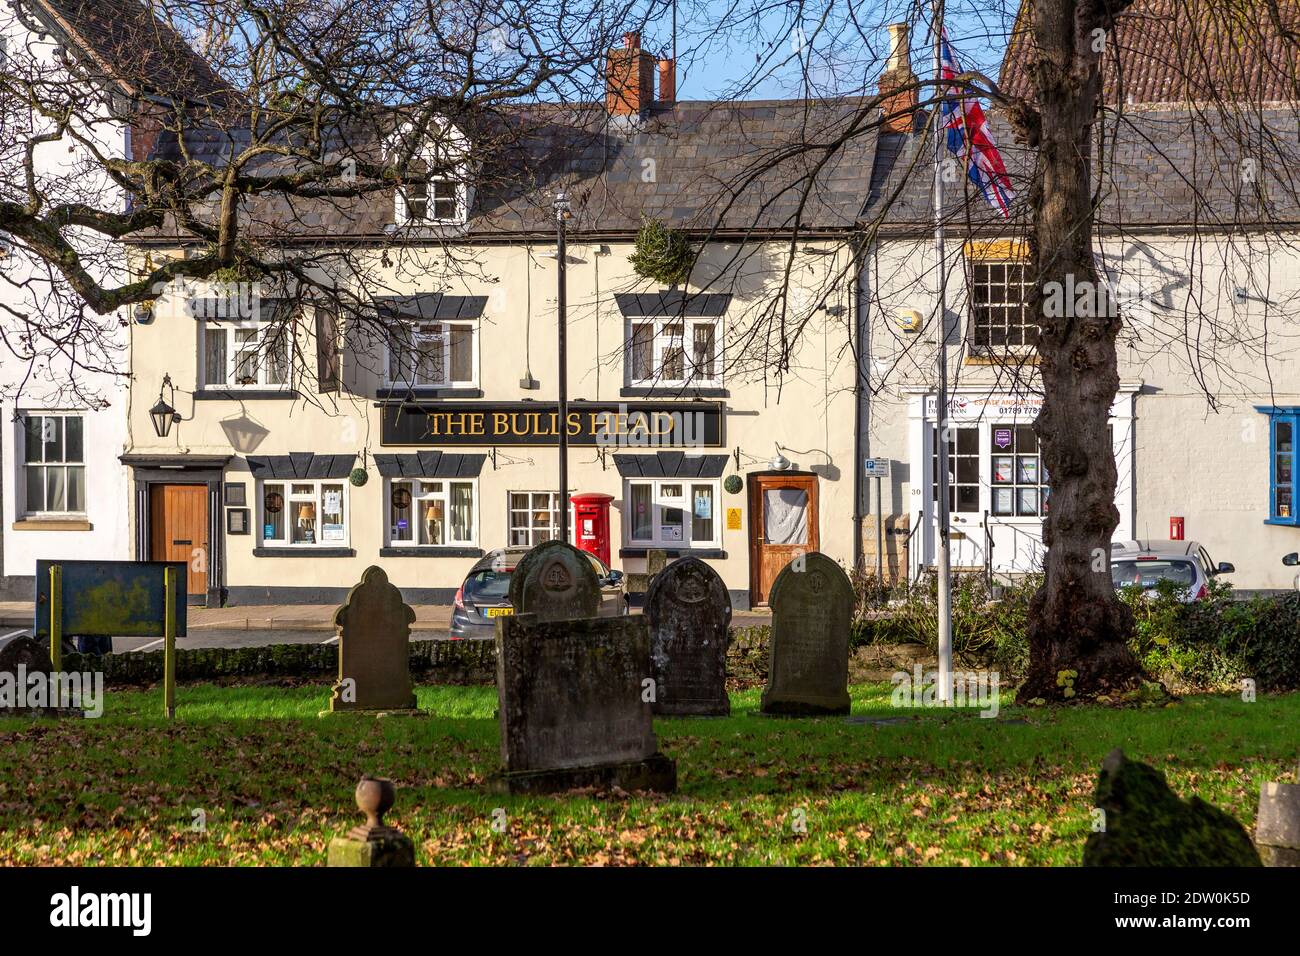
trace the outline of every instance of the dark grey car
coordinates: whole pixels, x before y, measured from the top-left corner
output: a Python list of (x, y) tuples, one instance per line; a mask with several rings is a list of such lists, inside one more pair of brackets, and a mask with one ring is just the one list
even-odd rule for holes
[[(514, 547), (490, 551), (472, 567), (454, 598), (450, 629), (452, 638), (492, 638), (495, 633), (495, 618), (515, 613), (508, 596), (511, 576), (517, 564), (531, 549)], [(598, 616), (620, 616), (628, 613), (628, 603), (624, 588), (624, 572), (609, 569), (597, 555), (586, 553), (601, 585), (601, 601)]]

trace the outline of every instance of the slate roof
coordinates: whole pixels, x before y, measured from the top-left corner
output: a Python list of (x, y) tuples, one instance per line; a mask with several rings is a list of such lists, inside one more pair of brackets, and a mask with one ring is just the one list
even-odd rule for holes
[[(1130, 105), (1197, 102), (1223, 99), (1261, 102), (1300, 101), (1300, 73), (1297, 69), (1300, 35), (1287, 42), (1270, 18), (1263, 3), (1229, 3), (1224, 0), (1138, 0), (1118, 18), (1103, 60), (1104, 82), (1103, 93), (1108, 103)], [(1026, 25), (1030, 0), (1024, 0), (1005, 56), (999, 86), (1011, 95), (1032, 98), (1028, 67), (1035, 58), (1035, 41)], [(1300, 34), (1300, 0), (1275, 0), (1284, 28)]]
[[(409, 232), (412, 238), (494, 239), (527, 233), (551, 235), (554, 229), (552, 199), (559, 188), (568, 191), (574, 215), (569, 227), (574, 235), (624, 235), (635, 231), (648, 216), (678, 228), (728, 233), (788, 231), (831, 232), (852, 230), (867, 192), (874, 156), (876, 111), (863, 99), (663, 103), (637, 122), (607, 115), (602, 104), (532, 105), (458, 123), (487, 159), (467, 177), (474, 190), (467, 227), (425, 227)], [(244, 218), (254, 232), (291, 234), (302, 241), (322, 237), (389, 237), (394, 229), (392, 193), (376, 192), (360, 199), (324, 200), (266, 194), (244, 204)], [(187, 132), (184, 151), (197, 160), (218, 165), (251, 141), (248, 132), (209, 129)], [(381, 139), (374, 129), (337, 133), (334, 153), (376, 157)], [(180, 143), (163, 136), (154, 154), (158, 158), (182, 159)], [(846, 146), (814, 173), (812, 189), (803, 182), (825, 158), (825, 148), (847, 138)]]
[[(1300, 167), (1293, 159), (1300, 136), (1300, 110), (1285, 106), (1269, 110), (1203, 110), (1186, 105), (1163, 108), (1132, 109), (1108, 118), (1097, 148), (1106, 150), (1106, 160), (1094, 166), (1105, 176), (1097, 222), (1100, 228), (1168, 227), (1198, 225), (1207, 229), (1232, 225), (1300, 223)], [(881, 135), (864, 221), (880, 219), (884, 231), (919, 231), (931, 229), (932, 139), (920, 133)], [(1004, 221), (965, 180), (946, 187), (946, 220), (964, 229), (968, 219), (974, 231), (1010, 238), (1023, 234), (1028, 220), (1027, 199), (1033, 167), (1033, 151), (1015, 142), (1013, 130), (1003, 114), (991, 110), (988, 118), (1016, 193), (1011, 222)]]
[(203, 58), (193, 51), (172, 26), (157, 17), (138, 0), (26, 0), (26, 6), (53, 32), (65, 38), (73, 48), (90, 61), (91, 68), (129, 93), (166, 98), (204, 98), (228, 92), (228, 88)]

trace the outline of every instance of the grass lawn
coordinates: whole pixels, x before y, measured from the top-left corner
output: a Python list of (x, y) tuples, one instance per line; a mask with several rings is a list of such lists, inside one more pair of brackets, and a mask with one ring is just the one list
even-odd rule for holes
[[(181, 686), (177, 721), (161, 720), (161, 691), (108, 691), (105, 716), (97, 720), (0, 720), (0, 864), (238, 864), (310, 865), (323, 863), (328, 839), (360, 822), (351, 792), (363, 771), (394, 778), (400, 788), (392, 821), (415, 839), (420, 864), (982, 864), (1077, 865), (1089, 827), (1092, 790), (1101, 757), (1115, 745), (1163, 770), (1179, 794), (1197, 793), (1252, 829), (1261, 782), (1293, 779), (1300, 745), (1300, 693), (1248, 702), (1225, 696), (1189, 697), (1174, 705), (1146, 709), (1070, 708), (1049, 711), (1003, 706), (997, 720), (980, 719), (973, 711), (899, 711), (889, 708), (889, 684), (853, 686), (854, 716), (907, 717), (901, 724), (846, 723), (843, 719), (785, 720), (757, 717), (758, 689), (734, 693), (731, 719), (655, 721), (662, 750), (677, 759), (680, 791), (672, 797), (593, 795), (517, 799), (486, 795), (480, 785), (499, 763), (494, 687), (419, 687), (419, 704), (434, 714), (425, 718), (318, 717), (328, 688)], [(506, 832), (492, 829), (495, 808), (505, 810)], [(205, 816), (206, 832), (193, 832), (196, 809)]]

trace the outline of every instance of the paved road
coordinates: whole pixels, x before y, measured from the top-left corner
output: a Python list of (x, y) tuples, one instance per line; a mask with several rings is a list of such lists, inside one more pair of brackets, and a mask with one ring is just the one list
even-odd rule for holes
[[(253, 647), (280, 644), (334, 643), (338, 640), (331, 632), (320, 630), (284, 630), (208, 629), (193, 630), (188, 636), (178, 638), (177, 645), (180, 649)], [(116, 637), (113, 642), (114, 653), (142, 650), (161, 650), (163, 642), (161, 638)], [(412, 631), (412, 640), (427, 640), (448, 637), (446, 630)], [(30, 636), (30, 629), (0, 628), (0, 640), (20, 634)]]
[[(336, 607), (328, 605), (291, 605), (287, 606), (250, 606), (223, 608), (188, 608), (188, 636), (177, 640), (180, 648), (249, 647), (288, 643), (330, 643), (336, 640), (332, 619)], [(447, 637), (451, 610), (449, 606), (415, 605), (416, 619), (411, 639), (423, 640)], [(0, 602), (0, 640), (20, 634), (30, 634), (33, 612), (31, 603)], [(155, 650), (163, 646), (160, 638), (120, 638), (114, 638), (114, 651)], [(732, 624), (739, 626), (771, 622), (767, 611), (735, 611)]]

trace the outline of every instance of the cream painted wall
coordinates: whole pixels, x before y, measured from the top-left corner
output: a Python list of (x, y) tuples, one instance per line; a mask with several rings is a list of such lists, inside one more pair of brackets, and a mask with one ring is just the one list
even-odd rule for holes
[[(1232, 561), (1238, 569), (1229, 582), (1247, 591), (1294, 587), (1295, 574), (1279, 561), (1284, 553), (1300, 549), (1300, 529), (1266, 524), (1269, 502), (1269, 420), (1255, 405), (1300, 405), (1300, 259), (1289, 238), (1254, 239), (1148, 234), (1102, 242), (1102, 263), (1120, 295), (1125, 327), (1119, 341), (1122, 412), (1133, 416), (1130, 444), (1115, 443), (1123, 483), (1131, 480), (1132, 496), (1118, 495), (1122, 535), (1167, 539), (1171, 515), (1185, 518), (1185, 538), (1203, 543), (1215, 561)], [(892, 457), (904, 465), (884, 501), (887, 516), (915, 515), (929, 477), (913, 474), (923, 461), (915, 423), (916, 395), (934, 389), (936, 273), (930, 239), (883, 241), (876, 250), (864, 280), (864, 295), (870, 314), (870, 365), (873, 389), (867, 456)], [(957, 393), (1031, 395), (1038, 389), (1032, 364), (1011, 368), (967, 365), (962, 345), (969, 316), (960, 242), (949, 243), (950, 378)], [(898, 326), (899, 311), (915, 308), (926, 318), (921, 332), (904, 332)]]
[[(300, 345), (310, 367), (297, 369), (305, 400), (196, 400), (199, 330), (176, 294), (160, 299), (152, 324), (133, 328), (136, 399), (130, 425), (132, 454), (233, 455), (226, 480), (248, 482), (254, 534), (226, 537), (227, 587), (342, 588), (354, 583), (368, 564), (382, 563), (394, 583), (405, 588), (455, 589), (475, 559), (378, 557), (384, 534), (385, 485), (369, 460), (370, 482), (349, 489), (349, 541), (356, 557), (316, 559), (256, 557), (259, 494), (253, 489), (244, 456), (309, 451), (319, 454), (412, 453), (416, 449), (380, 446), (380, 410), (374, 406), (383, 352), (350, 329), (344, 361), (346, 388), (342, 397), (316, 395), (312, 322), (305, 322)], [(836, 245), (834, 255), (800, 254), (795, 267), (796, 304), (808, 320), (806, 330), (783, 382), (763, 373), (761, 354), (742, 334), (772, 304), (784, 249), (717, 245), (704, 256), (698, 273), (709, 280), (707, 291), (736, 293), (724, 321), (726, 406), (724, 445), (700, 451), (729, 456), (725, 474), (735, 473), (734, 449), (741, 449), (741, 473), (766, 469), (778, 441), (798, 469), (819, 472), (821, 549), (847, 566), (852, 562), (854, 372), (851, 348), (851, 282), (842, 279), (848, 255)], [(554, 400), (556, 392), (555, 293), (558, 267), (547, 246), (458, 246), (456, 254), (474, 264), (467, 274), (448, 276), (441, 254), (391, 250), (387, 267), (377, 255), (361, 269), (371, 294), (445, 293), (487, 295), (476, 367), (485, 401)], [(624, 382), (622, 347), (625, 322), (614, 301), (614, 293), (654, 288), (634, 275), (627, 261), (631, 245), (570, 243), (568, 391), (571, 399), (618, 401)], [(551, 490), (557, 480), (557, 452), (551, 447), (502, 446), (495, 469), (488, 460), (477, 484), (478, 546), (488, 551), (507, 542), (507, 492)], [(593, 447), (570, 450), (570, 492), (604, 492), (615, 497), (612, 515), (613, 565), (632, 572), (644, 567), (641, 558), (621, 559), (623, 486), (611, 456), (602, 462)], [(747, 496), (722, 493), (715, 505), (726, 559), (709, 559), (733, 591), (749, 591)], [(176, 404), (184, 419), (165, 441), (157, 438), (147, 416), (164, 373), (169, 373), (179, 392)], [(744, 528), (725, 530), (725, 509), (743, 508)], [(527, 367), (541, 385), (535, 392), (519, 386)], [(831, 289), (831, 312), (816, 308), (824, 289)], [(456, 446), (446, 451), (485, 452), (490, 449)], [(255, 445), (238, 437), (265, 432)]]

